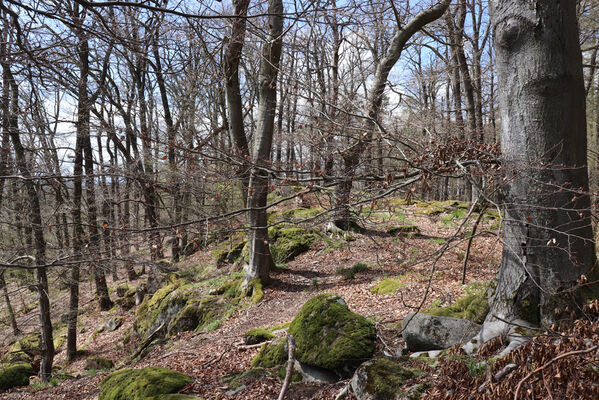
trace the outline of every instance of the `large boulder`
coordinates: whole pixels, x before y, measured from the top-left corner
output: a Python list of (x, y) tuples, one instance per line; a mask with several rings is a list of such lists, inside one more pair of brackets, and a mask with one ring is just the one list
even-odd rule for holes
[(190, 377), (179, 372), (160, 367), (151, 367), (142, 369), (126, 369), (120, 370), (108, 376), (101, 381), (101, 391), (97, 400), (145, 400), (149, 397), (162, 398), (157, 396), (176, 393), (186, 385), (193, 381)]
[(353, 376), (350, 384), (358, 400), (399, 400), (416, 398), (420, 398), (420, 387), (417, 386), (408, 391), (402, 389), (405, 383), (410, 379), (416, 378), (425, 375), (420, 369), (404, 367), (400, 362), (391, 360), (386, 358), (378, 358), (363, 363), (356, 371)]
[(24, 386), (29, 385), (29, 377), (35, 374), (32, 367), (29, 363), (18, 362), (7, 366), (0, 369), (0, 391), (4, 391), (17, 386)]
[(169, 334), (201, 328), (218, 319), (225, 313), (227, 304), (222, 296), (214, 296), (206, 294), (201, 288), (185, 284), (178, 280), (173, 280), (155, 292), (153, 296), (143, 302), (137, 311), (134, 329), (137, 335), (143, 338), (151, 334), (163, 324), (166, 326), (165, 332)]
[(445, 349), (459, 343), (466, 343), (481, 330), (481, 326), (470, 321), (458, 318), (434, 316), (420, 313), (409, 313), (404, 319), (402, 325), (403, 330), (402, 335), (408, 350), (413, 351), (424, 351)]
[(23, 337), (13, 344), (7, 353), (2, 358), (2, 363), (11, 363), (20, 362), (31, 363), (41, 357), (41, 334), (38, 332), (34, 332)]
[(373, 323), (362, 316), (351, 312), (343, 299), (337, 295), (329, 294), (322, 294), (311, 299), (305, 303), (289, 327), (289, 333), (294, 335), (297, 344), (296, 357), (302, 363), (331, 370), (341, 377), (350, 377), (358, 366), (373, 355), (375, 348), (376, 331)]

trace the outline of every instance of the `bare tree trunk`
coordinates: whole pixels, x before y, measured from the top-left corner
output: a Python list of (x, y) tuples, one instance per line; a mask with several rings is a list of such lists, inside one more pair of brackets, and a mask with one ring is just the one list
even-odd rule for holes
[(360, 157), (371, 141), (381, 109), (383, 97), (389, 73), (399, 59), (408, 40), (427, 24), (441, 17), (450, 4), (450, 0), (444, 0), (418, 14), (400, 29), (400, 21), (397, 21), (398, 27), (390, 43), (386, 53), (378, 65), (368, 97), (367, 105), (368, 117), (364, 125), (364, 134), (354, 143), (342, 153), (343, 164), (341, 174), (342, 178), (335, 192), (335, 205), (334, 222), (340, 229), (348, 229), (356, 224), (351, 218), (349, 206), (351, 190), (355, 173), (360, 161)]
[(9, 117), (9, 130), (15, 154), (17, 167), (23, 176), (29, 204), (29, 213), (33, 236), (35, 255), (37, 286), (39, 297), (39, 306), (41, 330), (41, 338), (42, 358), (40, 366), (40, 378), (46, 383), (51, 375), (54, 356), (54, 350), (49, 298), (48, 293), (48, 282), (46, 268), (46, 244), (43, 232), (40, 203), (38, 193), (25, 157), (25, 152), (20, 139), (20, 134), (18, 126), (18, 117), (19, 113), (18, 102), (18, 86), (11, 71), (8, 63), (2, 54), (2, 63), (3, 71), (6, 76), (11, 88), (11, 103)]
[[(597, 297), (597, 273), (590, 214), (590, 201), (588, 191), (585, 97), (577, 26), (575, 2), (534, 1), (535, 7), (516, 0), (492, 0), (490, 4), (495, 28), (494, 43), (496, 54), (502, 129), (503, 168), (507, 176), (503, 257), (498, 284), (487, 321), (498, 317), (508, 321), (517, 318), (533, 324), (549, 324), (569, 317), (568, 308), (578, 311), (586, 297)], [(585, 274), (590, 284), (581, 287), (576, 282)]]
[(273, 138), (277, 96), (276, 86), (282, 46), (283, 18), (283, 0), (268, 0), (268, 14), (269, 33), (263, 45), (260, 73), (260, 99), (258, 113), (258, 122), (252, 168), (249, 182), (248, 195), (248, 213), (249, 235), (250, 261), (247, 267), (245, 280), (246, 284), (257, 277), (264, 285), (269, 283), (269, 271), (273, 264), (272, 256), (270, 252), (267, 222), (267, 214), (268, 174), (264, 169), (269, 161)]

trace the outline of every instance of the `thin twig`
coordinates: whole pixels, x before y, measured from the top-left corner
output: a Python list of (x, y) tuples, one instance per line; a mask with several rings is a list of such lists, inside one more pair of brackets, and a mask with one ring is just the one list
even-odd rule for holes
[(295, 340), (292, 334), (288, 334), (288, 361), (285, 379), (279, 395), (278, 400), (283, 400), (285, 396), (287, 390), (291, 381), (294, 367), (295, 355), (296, 345)]

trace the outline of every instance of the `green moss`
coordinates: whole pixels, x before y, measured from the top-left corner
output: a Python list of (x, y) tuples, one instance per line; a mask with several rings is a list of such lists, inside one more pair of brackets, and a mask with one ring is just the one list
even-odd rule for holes
[(323, 294), (313, 298), (306, 302), (289, 327), (289, 333), (294, 335), (297, 346), (296, 356), (298, 360), (308, 364), (329, 369), (344, 377), (350, 374), (365, 360), (371, 357), (375, 348), (375, 326), (363, 316), (351, 312), (343, 300), (338, 295)]
[(312, 230), (306, 229), (288, 224), (279, 224), (269, 228), (268, 232), (271, 243), (270, 248), (274, 264), (284, 263), (291, 260), (309, 249), (312, 244), (318, 239), (318, 235)]
[(341, 275), (345, 280), (349, 280), (354, 279), (356, 273), (360, 273), (368, 271), (368, 264), (363, 262), (357, 262), (359, 263), (355, 263), (352, 267), (348, 268), (340, 268), (336, 270), (336, 274)]
[(281, 338), (269, 343), (264, 344), (260, 349), (259, 353), (252, 359), (251, 364), (252, 367), (272, 368), (281, 365), (287, 361), (288, 354), (287, 343), (287, 338)]
[(247, 283), (246, 287), (245, 287), (243, 295), (248, 296), (251, 298), (249, 300), (251, 304), (256, 304), (262, 299), (263, 295), (263, 287), (261, 282), (259, 278), (257, 278)]
[(4, 368), (0, 369), (0, 391), (6, 390), (18, 386), (24, 386), (29, 385), (29, 377), (35, 374), (34, 373), (31, 365), (27, 363), (22, 362), (18, 362), (10, 365)]
[(395, 293), (398, 289), (406, 286), (407, 285), (398, 278), (387, 278), (382, 280), (375, 286), (370, 289), (371, 292), (375, 294), (381, 294), (379, 295), (386, 294)]
[(143, 302), (139, 307), (136, 313), (136, 320), (134, 326), (135, 331), (142, 336), (144, 336), (150, 328), (154, 322), (161, 305), (168, 295), (179, 287), (182, 284), (179, 282), (174, 282), (164, 286), (155, 292), (153, 296)]
[(259, 379), (267, 375), (267, 371), (263, 368), (252, 368), (252, 369), (238, 373), (228, 375), (224, 377), (224, 381), (228, 383), (228, 384), (231, 389), (235, 389)]
[(38, 331), (27, 335), (23, 337), (13, 344), (7, 353), (2, 357), (2, 362), (7, 363), (21, 362), (30, 363), (35, 359), (40, 357), (41, 353), (41, 335)]
[(218, 244), (212, 252), (212, 254), (217, 265), (221, 265), (225, 263), (231, 263), (235, 261), (242, 255), (242, 251), (247, 242), (246, 234), (242, 233), (237, 233), (230, 238)]
[[(277, 371), (277, 376), (280, 380), (284, 381), (285, 377), (286, 377), (287, 365), (285, 365), (280, 367)], [(291, 376), (291, 382), (298, 382), (302, 381), (303, 377), (301, 373), (298, 371), (294, 369)]]
[[(130, 289), (127, 283), (122, 283), (117, 286), (116, 291), (118, 297), (125, 297), (128, 293)], [(134, 293), (133, 291), (133, 293), (132, 296)]]
[(311, 219), (316, 217), (324, 212), (323, 208), (319, 207), (313, 208), (303, 208), (288, 210), (283, 213), (283, 216), (288, 219), (295, 221), (300, 221), (308, 219)]
[(255, 344), (267, 341), (275, 337), (271, 332), (263, 328), (256, 328), (250, 330), (244, 335), (245, 343), (248, 344)]
[(116, 372), (103, 379), (101, 383), (102, 389), (97, 400), (141, 400), (153, 396), (175, 393), (180, 390), (186, 385), (192, 382), (191, 378), (181, 373), (160, 367), (151, 367), (137, 370), (125, 369)]
[(479, 324), (483, 323), (489, 310), (489, 307), (487, 295), (487, 287), (485, 287), (475, 291), (473, 291), (459, 299), (453, 304), (447, 307), (435, 307), (423, 310), (422, 312), (430, 315), (452, 317), (466, 319)]
[(367, 380), (365, 388), (367, 393), (374, 395), (374, 400), (384, 400), (398, 398), (405, 393), (401, 388), (407, 380), (423, 376), (424, 374), (420, 369), (404, 367), (399, 363), (386, 358), (379, 358), (366, 366)]

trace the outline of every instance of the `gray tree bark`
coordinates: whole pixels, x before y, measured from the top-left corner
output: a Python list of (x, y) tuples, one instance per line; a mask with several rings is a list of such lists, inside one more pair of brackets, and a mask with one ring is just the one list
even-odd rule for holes
[(588, 190), (585, 96), (576, 15), (576, 3), (571, 1), (555, 1), (491, 0), (494, 29), (494, 46), (496, 53), (500, 111), (502, 128), (501, 141), (506, 184), (504, 248), (501, 268), (487, 323), (498, 317), (504, 320), (520, 319), (533, 324), (550, 324), (568, 316), (566, 309), (577, 309), (584, 298), (598, 294), (596, 285), (578, 285), (577, 281), (585, 274), (590, 282), (597, 277)]
[(268, 175), (264, 168), (269, 161), (273, 138), (277, 96), (276, 85), (282, 46), (283, 18), (283, 5), (282, 0), (268, 0), (268, 15), (269, 33), (263, 45), (259, 84), (260, 88), (257, 131), (252, 160), (253, 164), (249, 180), (248, 197), (247, 203), (250, 210), (248, 214), (250, 257), (250, 261), (246, 268), (245, 283), (257, 278), (265, 285), (269, 282), (269, 271), (273, 263), (269, 245), (267, 221), (267, 213)]

